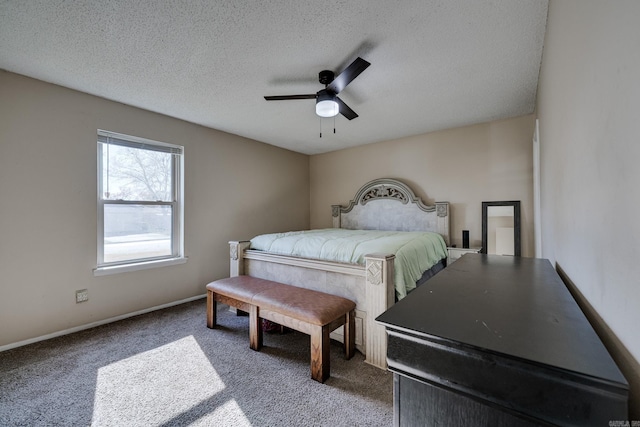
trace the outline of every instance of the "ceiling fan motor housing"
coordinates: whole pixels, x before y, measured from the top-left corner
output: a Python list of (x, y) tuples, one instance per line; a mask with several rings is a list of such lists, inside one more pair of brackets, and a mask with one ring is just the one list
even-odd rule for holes
[(319, 82), (325, 86), (332, 82), (334, 80), (335, 76), (334, 72), (329, 70), (324, 70), (319, 73)]

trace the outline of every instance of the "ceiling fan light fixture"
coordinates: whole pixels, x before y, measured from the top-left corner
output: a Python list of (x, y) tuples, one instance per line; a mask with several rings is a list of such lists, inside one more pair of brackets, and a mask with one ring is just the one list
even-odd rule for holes
[(332, 117), (336, 116), (339, 112), (339, 106), (335, 99), (336, 97), (334, 94), (330, 93), (326, 90), (322, 90), (317, 93), (316, 108), (316, 114), (321, 117)]

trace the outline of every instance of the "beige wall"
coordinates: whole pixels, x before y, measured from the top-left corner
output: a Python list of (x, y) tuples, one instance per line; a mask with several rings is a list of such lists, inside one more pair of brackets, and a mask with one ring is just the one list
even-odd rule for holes
[(520, 117), (389, 141), (313, 156), (310, 161), (311, 187), (311, 227), (331, 227), (331, 204), (347, 204), (362, 185), (373, 179), (384, 177), (399, 179), (411, 186), (416, 193), (430, 204), (436, 201), (447, 201), (451, 203), (451, 221), (452, 243), (462, 246), (462, 230), (469, 229), (471, 246), (481, 246), (481, 205), (483, 201), (521, 200), (522, 246), (522, 256), (534, 256), (533, 240), (532, 141), (535, 117), (530, 115)]
[[(309, 160), (307, 156), (88, 95), (0, 70), (0, 347), (9, 344), (202, 294), (206, 282), (228, 275), (228, 240), (249, 238), (257, 233), (307, 228), (309, 224)], [(185, 252), (189, 259), (186, 264), (94, 278), (92, 271), (96, 264), (96, 179), (96, 129), (103, 129), (185, 146)], [(75, 289), (89, 289), (89, 302), (75, 304)]]
[(640, 15), (640, 1), (567, 0), (559, 1), (551, 0), (538, 94), (538, 116), (540, 121), (542, 234), (543, 256), (552, 260), (574, 289), (578, 298), (630, 383), (632, 396), (631, 419), (640, 420), (640, 252), (640, 188), (640, 27), (637, 22)]

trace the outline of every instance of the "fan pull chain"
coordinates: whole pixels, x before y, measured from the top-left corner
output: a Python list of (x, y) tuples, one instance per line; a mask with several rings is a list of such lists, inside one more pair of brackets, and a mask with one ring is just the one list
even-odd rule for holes
[[(319, 121), (319, 137), (322, 138), (322, 118), (320, 118)], [(336, 134), (335, 119), (335, 115), (333, 118), (333, 133)]]

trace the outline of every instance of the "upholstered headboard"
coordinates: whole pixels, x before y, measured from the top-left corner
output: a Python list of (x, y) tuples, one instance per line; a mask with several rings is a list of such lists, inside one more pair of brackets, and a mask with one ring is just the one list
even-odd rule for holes
[(407, 185), (395, 179), (381, 178), (369, 182), (361, 188), (347, 206), (337, 205), (332, 205), (333, 226), (337, 228), (387, 230), (394, 231), (427, 231), (436, 232), (442, 235), (446, 243), (449, 244), (449, 202), (437, 202), (431, 206), (425, 205)]

